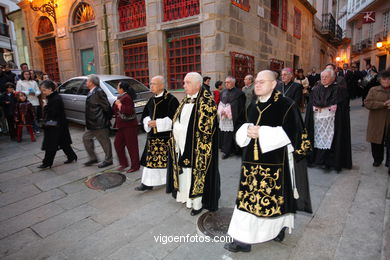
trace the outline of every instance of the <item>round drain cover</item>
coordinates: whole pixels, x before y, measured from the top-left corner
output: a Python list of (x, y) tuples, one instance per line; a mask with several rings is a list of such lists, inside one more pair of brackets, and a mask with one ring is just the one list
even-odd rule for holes
[(112, 188), (119, 186), (125, 182), (126, 180), (126, 176), (122, 174), (113, 172), (107, 172), (100, 174), (87, 179), (85, 183), (87, 187), (96, 190), (104, 190)]
[(199, 229), (203, 234), (212, 238), (216, 236), (222, 236), (227, 234), (228, 229), (233, 212), (233, 208), (220, 208), (218, 211), (205, 213), (198, 218), (198, 220), (197, 224)]

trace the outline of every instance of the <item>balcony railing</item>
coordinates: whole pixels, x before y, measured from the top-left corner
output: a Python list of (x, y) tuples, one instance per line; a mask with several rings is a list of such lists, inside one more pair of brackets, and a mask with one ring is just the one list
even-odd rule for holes
[(353, 44), (352, 47), (352, 52), (353, 54), (357, 54), (361, 52), (362, 51), (361, 44), (359, 43), (355, 44)]
[(321, 34), (329, 38), (333, 38), (335, 35), (335, 31), (336, 23), (334, 18), (332, 14), (328, 13), (329, 14), (324, 14), (322, 15), (322, 19)]
[(361, 46), (361, 50), (364, 50), (372, 48), (373, 45), (372, 40), (371, 38), (367, 38), (367, 39), (362, 40), (360, 44)]
[(335, 39), (339, 41), (341, 41), (343, 37), (343, 31), (341, 27), (337, 24), (336, 27)]
[(0, 23), (0, 35), (3, 36), (9, 37), (10, 36), (9, 33), (9, 25), (2, 23)]

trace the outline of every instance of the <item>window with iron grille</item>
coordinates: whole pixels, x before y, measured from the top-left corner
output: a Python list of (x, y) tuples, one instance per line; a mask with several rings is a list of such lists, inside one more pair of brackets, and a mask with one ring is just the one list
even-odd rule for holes
[(187, 17), (192, 16), (199, 14), (200, 10), (200, 7), (199, 0), (164, 0), (163, 6), (164, 12), (164, 21), (169, 21)]
[(120, 27), (120, 31), (125, 31), (146, 26), (146, 17), (145, 0), (120, 0), (118, 5), (119, 23)]
[(49, 76), (49, 78), (57, 82), (59, 82), (60, 81), (59, 74), (58, 62), (57, 55), (55, 39), (49, 39), (51, 40), (46, 40), (41, 42), (41, 45), (43, 53), (44, 65), (45, 71)]
[(295, 38), (301, 39), (301, 17), (302, 13), (301, 12), (298, 8), (294, 8), (294, 30), (293, 34)]
[(287, 17), (288, 13), (287, 12), (288, 8), (287, 4), (287, 0), (271, 0), (271, 14), (270, 18), (272, 24), (278, 27), (280, 26), (281, 29), (286, 31), (287, 29)]
[(284, 61), (276, 59), (271, 59), (270, 62), (270, 70), (280, 72), (284, 67)]
[(231, 0), (231, 3), (236, 6), (244, 10), (249, 12), (250, 9), (249, 0)]
[(232, 76), (235, 77), (236, 81), (236, 86), (240, 87), (241, 88), (245, 85), (244, 80), (245, 76), (249, 74), (252, 75), (254, 74), (254, 56), (252, 56), (240, 53), (234, 52), (230, 52), (231, 58), (231, 64)]
[(147, 43), (145, 39), (141, 41), (135, 42), (128, 42), (123, 46), (124, 64), (124, 71), (126, 76), (132, 77), (137, 80), (141, 82), (146, 86), (148, 86), (149, 81), (148, 58), (148, 52)]
[(167, 52), (168, 70), (168, 85), (170, 89), (177, 89), (183, 87), (183, 80), (186, 74), (190, 72), (197, 72), (201, 73), (201, 42), (199, 32), (199, 27), (170, 32), (167, 36), (168, 44)]

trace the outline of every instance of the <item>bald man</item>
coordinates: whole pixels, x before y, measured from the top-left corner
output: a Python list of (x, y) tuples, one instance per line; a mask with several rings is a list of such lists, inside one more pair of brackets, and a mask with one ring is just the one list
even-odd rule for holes
[(144, 151), (141, 158), (141, 165), (144, 166), (142, 176), (141, 185), (135, 188), (138, 191), (152, 190), (153, 186), (157, 186), (166, 184), (167, 167), (168, 157), (168, 142), (172, 134), (172, 120), (179, 103), (176, 98), (165, 90), (165, 79), (161, 76), (154, 76), (150, 83), (150, 89), (154, 96), (150, 98), (144, 109), (142, 116), (142, 120), (144, 128), (147, 133), (147, 139)]
[[(266, 70), (258, 73), (255, 81), (254, 90), (256, 97), (256, 101), (251, 103), (248, 109), (248, 115), (247, 122), (241, 126), (236, 135), (236, 143), (243, 148), (243, 155), (240, 180), (235, 207), (228, 231), (234, 242), (225, 244), (225, 249), (234, 252), (250, 252), (252, 244), (265, 242), (270, 240), (283, 241), (285, 229), (289, 228), (290, 232), (294, 225), (294, 213), (298, 210), (311, 211), (307, 178), (307, 170), (295, 174), (294, 167), (295, 160), (303, 159), (310, 146), (300, 113), (297, 104), (275, 89), (277, 82), (273, 71)], [(299, 199), (308, 201), (304, 207), (298, 207), (298, 200)]]
[(184, 79), (184, 89), (186, 96), (182, 101), (173, 119), (173, 137), (170, 144), (172, 162), (168, 170), (170, 178), (167, 188), (167, 192), (172, 192), (177, 202), (183, 203), (191, 210), (190, 214), (194, 216), (198, 214), (204, 209), (214, 211), (218, 209), (218, 202), (220, 195), (220, 179), (218, 167), (218, 160), (217, 111), (214, 100), (209, 91), (202, 88), (202, 78), (200, 74), (196, 72), (189, 72)]

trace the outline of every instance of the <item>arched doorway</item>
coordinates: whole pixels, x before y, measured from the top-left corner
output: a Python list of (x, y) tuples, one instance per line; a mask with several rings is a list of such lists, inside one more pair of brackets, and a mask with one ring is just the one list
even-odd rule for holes
[(80, 2), (76, 7), (73, 12), (71, 29), (73, 33), (74, 49), (75, 49), (78, 67), (78, 74), (85, 75), (93, 74), (97, 73), (99, 68), (97, 32), (95, 20), (95, 13), (91, 5), (85, 2)]
[(54, 32), (54, 28), (52, 23), (48, 17), (43, 16), (39, 18), (38, 29), (38, 36), (40, 45), (42, 49), (42, 54), (45, 72), (49, 75), (50, 79), (55, 80), (53, 81), (60, 82), (58, 63), (56, 44)]

